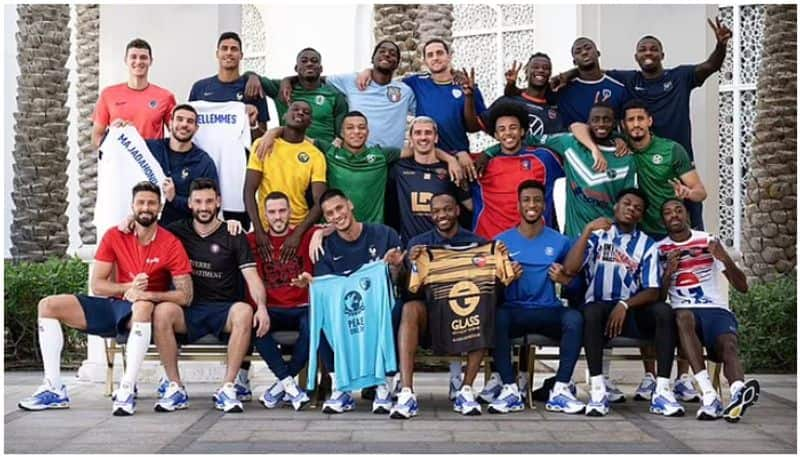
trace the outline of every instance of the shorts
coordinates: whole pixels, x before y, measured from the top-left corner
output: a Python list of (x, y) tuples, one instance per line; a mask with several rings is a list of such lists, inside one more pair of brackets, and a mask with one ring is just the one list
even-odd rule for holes
[(128, 333), (128, 323), (132, 316), (132, 302), (113, 298), (100, 297), (96, 297), (85, 295), (75, 295), (83, 310), (87, 325), (85, 333), (100, 336), (106, 338), (111, 338)]
[(715, 345), (718, 337), (725, 334), (731, 334), (738, 335), (738, 322), (733, 313), (726, 309), (720, 308), (682, 308), (690, 310), (693, 313), (695, 321), (695, 331), (703, 346), (707, 347), (707, 352), (709, 359), (716, 362), (720, 362)]
[(190, 344), (207, 335), (211, 334), (224, 343), (228, 341), (230, 334), (224, 332), (230, 310), (235, 302), (210, 302), (206, 303), (194, 303), (184, 310), (184, 317), (187, 330), (187, 334), (177, 334), (178, 340), (181, 344)]

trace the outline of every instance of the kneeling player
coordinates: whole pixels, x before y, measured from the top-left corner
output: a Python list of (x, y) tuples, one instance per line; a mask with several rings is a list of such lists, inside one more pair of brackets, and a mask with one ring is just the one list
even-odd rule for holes
[[(662, 299), (668, 295), (676, 316), (679, 341), (702, 391), (702, 402), (696, 417), (701, 420), (711, 420), (723, 417), (730, 422), (737, 422), (748, 407), (757, 401), (759, 394), (759, 383), (755, 380), (745, 381), (741, 362), (738, 357), (737, 329), (738, 323), (728, 304), (727, 295), (721, 294), (718, 285), (719, 276), (722, 271), (735, 289), (744, 293), (748, 288), (745, 275), (736, 265), (719, 242), (706, 232), (691, 230), (688, 219), (688, 212), (683, 202), (675, 199), (669, 199), (662, 205), (661, 213), (669, 237), (658, 242), (657, 246), (665, 264), (662, 286)], [(713, 387), (705, 366), (702, 350), (704, 345), (711, 359), (723, 363), (726, 379), (730, 382), (731, 402), (723, 411), (720, 399)]]

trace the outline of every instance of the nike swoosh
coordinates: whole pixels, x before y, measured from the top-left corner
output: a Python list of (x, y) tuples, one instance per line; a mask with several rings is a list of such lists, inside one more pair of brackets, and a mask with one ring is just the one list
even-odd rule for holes
[(333, 257), (334, 262), (335, 261), (339, 261), (338, 260), (342, 259), (343, 256), (337, 256)]
[(203, 96), (208, 96), (213, 94), (213, 92), (205, 92), (204, 91)]
[(517, 255), (521, 253), (521, 251), (515, 251), (517, 252), (510, 253), (509, 256), (513, 256), (512, 257)]

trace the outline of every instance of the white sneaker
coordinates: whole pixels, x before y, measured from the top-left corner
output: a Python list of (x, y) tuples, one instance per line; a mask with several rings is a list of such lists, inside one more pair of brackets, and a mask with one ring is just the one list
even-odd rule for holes
[(112, 414), (115, 416), (129, 416), (134, 414), (136, 401), (134, 392), (129, 386), (121, 384), (119, 389), (114, 392), (113, 396)]
[(518, 388), (520, 394), (524, 402), (527, 398), (530, 393), (528, 390), (528, 373), (518, 373), (516, 381)]
[(377, 385), (375, 397), (372, 404), (372, 412), (375, 414), (389, 414), (392, 408), (391, 393), (387, 385), (385, 384)]
[(493, 402), (487, 408), (490, 413), (499, 414), (504, 414), (510, 412), (515, 412), (524, 410), (524, 403), (516, 384), (508, 384), (503, 386), (501, 392)]
[(652, 373), (645, 373), (645, 375), (637, 388), (635, 393), (634, 400), (639, 401), (650, 401), (655, 391), (656, 385), (656, 381)]
[(463, 374), (458, 374), (458, 375), (450, 377), (449, 384), (449, 391), (448, 396), (451, 401), (455, 400), (456, 397), (463, 384)]
[(475, 399), (471, 386), (464, 385), (459, 391), (454, 402), (454, 411), (461, 413), (463, 415), (481, 415), (481, 406)]
[(216, 391), (214, 396), (215, 400), (215, 408), (226, 413), (240, 413), (244, 411), (243, 406), (241, 401), (237, 399), (237, 393), (235, 385), (229, 382), (225, 384)]
[(626, 401), (625, 395), (617, 386), (615, 382), (607, 376), (604, 376), (606, 387), (607, 400), (611, 403), (621, 403)]
[(590, 394), (590, 400), (585, 409), (585, 414), (588, 416), (599, 417), (608, 415), (610, 409), (609, 406), (609, 401), (607, 392), (603, 391), (592, 391)]
[(485, 403), (492, 403), (501, 393), (503, 386), (502, 380), (498, 372), (493, 372), (478, 396), (478, 401)]
[(548, 400), (545, 405), (546, 410), (554, 412), (563, 412), (569, 414), (576, 414), (584, 412), (585, 405), (575, 398), (569, 387), (556, 389), (555, 387), (550, 391)]
[(650, 409), (651, 413), (657, 414), (669, 417), (676, 417), (683, 416), (685, 412), (684, 408), (678, 403), (670, 389), (666, 389), (668, 390), (656, 391), (651, 400)]
[(408, 419), (417, 415), (418, 413), (418, 403), (415, 395), (410, 388), (403, 387), (398, 395), (397, 402), (393, 405), (389, 416), (393, 419)]

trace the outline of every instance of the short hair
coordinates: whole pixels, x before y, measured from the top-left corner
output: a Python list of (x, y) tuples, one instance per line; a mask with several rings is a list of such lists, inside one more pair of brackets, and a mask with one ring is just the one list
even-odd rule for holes
[(590, 111), (596, 108), (602, 108), (611, 110), (612, 114), (616, 117), (616, 115), (614, 107), (609, 102), (605, 101), (597, 101), (591, 106)]
[[(289, 103), (289, 107), (290, 106), (296, 103), (303, 103), (309, 106), (309, 108), (311, 108), (311, 104), (309, 101), (301, 99), (294, 99)], [(287, 111), (288, 113), (288, 110)]]
[(283, 192), (279, 191), (272, 191), (268, 193), (264, 199), (265, 203), (270, 200), (280, 200), (282, 199), (287, 201), (287, 204), (291, 204), (290, 203), (288, 195)]
[(349, 200), (342, 190), (335, 188), (328, 188), (321, 196), (319, 200), (320, 208), (324, 202), (331, 199), (336, 197), (340, 197), (346, 200)]
[(400, 48), (394, 41), (385, 39), (377, 43), (374, 48), (371, 57), (371, 61), (375, 56), (378, 50), (383, 44), (388, 43), (395, 47), (398, 57), (402, 56), (401, 55), (401, 51)]
[(432, 38), (425, 42), (425, 43), (422, 48), (422, 52), (423, 56), (424, 57), (426, 49), (428, 45), (437, 43), (442, 44), (445, 50), (448, 54), (450, 53), (450, 49), (448, 45), (443, 39), (437, 38)]
[(579, 41), (584, 40), (590, 42), (597, 50), (597, 46), (595, 42), (591, 39), (587, 37), (583, 36), (576, 38), (573, 42), (570, 49), (572, 50)]
[(175, 118), (174, 117), (175, 113), (179, 110), (185, 110), (194, 113), (196, 119), (198, 116), (198, 114), (196, 110), (192, 105), (187, 103), (183, 103), (178, 105), (173, 108), (171, 117)]
[(533, 59), (538, 58), (544, 58), (548, 60), (548, 61), (552, 61), (548, 54), (541, 52), (536, 52), (530, 56), (526, 65), (526, 67), (529, 66)]
[(490, 131), (495, 134), (496, 130), (496, 126), (497, 120), (501, 117), (506, 117), (508, 116), (515, 117), (519, 120), (520, 126), (523, 130), (527, 130), (528, 126), (529, 118), (527, 113), (523, 107), (516, 103), (506, 101), (496, 103), (494, 107), (490, 110), (489, 123)]
[(661, 206), (660, 211), (662, 213), (667, 204), (672, 203), (677, 203), (686, 209), (687, 209), (686, 205), (684, 201), (677, 198), (671, 197), (664, 201)]
[(152, 59), (152, 51), (151, 47), (148, 42), (143, 39), (139, 38), (135, 38), (129, 42), (126, 46), (125, 50), (125, 54), (127, 57), (128, 52), (131, 48), (142, 49), (146, 49), (151, 59)]
[(641, 109), (645, 111), (648, 116), (652, 117), (652, 114), (644, 101), (641, 99), (636, 98), (630, 100), (624, 104), (622, 109), (623, 117), (624, 118), (628, 110), (633, 109)]
[(643, 35), (637, 42), (637, 47), (642, 41), (647, 40), (651, 40), (655, 41), (658, 45), (659, 49), (663, 50), (663, 46), (661, 41), (656, 37), (652, 35)]
[(140, 192), (151, 192), (156, 194), (160, 201), (161, 195), (161, 191), (160, 187), (156, 185), (149, 181), (145, 180), (140, 182), (133, 186), (132, 191), (132, 198), (135, 198), (136, 194)]
[(433, 200), (439, 197), (446, 196), (450, 197), (457, 204), (455, 205), (459, 204), (457, 199), (453, 193), (444, 191), (446, 192), (440, 192), (434, 193), (430, 200), (432, 204)]
[(352, 117), (360, 117), (364, 119), (367, 124), (368, 124), (368, 120), (365, 114), (360, 111), (356, 110), (351, 110), (344, 114), (341, 119), (343, 125), (344, 119), (346, 119)]
[(615, 202), (617, 202), (626, 195), (635, 195), (643, 201), (643, 210), (646, 211), (649, 205), (648, 199), (645, 193), (641, 189), (630, 187), (631, 188), (626, 188), (617, 193)]
[(432, 124), (434, 133), (438, 134), (438, 125), (436, 121), (432, 118), (428, 116), (415, 116), (411, 121), (408, 128), (409, 136), (413, 130), (414, 126), (418, 123), (427, 123)]
[(518, 186), (517, 189), (517, 196), (518, 200), (519, 200), (523, 191), (527, 189), (539, 189), (543, 195), (546, 195), (546, 192), (544, 184), (537, 180), (530, 179), (522, 181)]
[(311, 51), (317, 54), (320, 58), (321, 60), (321, 53), (315, 49), (310, 47), (307, 47), (302, 49), (297, 53), (296, 58), (296, 59), (300, 57), (300, 55), (307, 51)]
[(220, 194), (217, 182), (214, 179), (206, 177), (199, 177), (194, 179), (191, 183), (189, 187), (189, 193), (190, 195), (195, 191), (211, 189), (218, 195)]
[(227, 39), (232, 39), (236, 41), (238, 44), (241, 51), (242, 47), (242, 42), (240, 37), (237, 33), (233, 32), (225, 32), (220, 35), (220, 36), (217, 42), (217, 48), (218, 48), (222, 41), (226, 40)]

